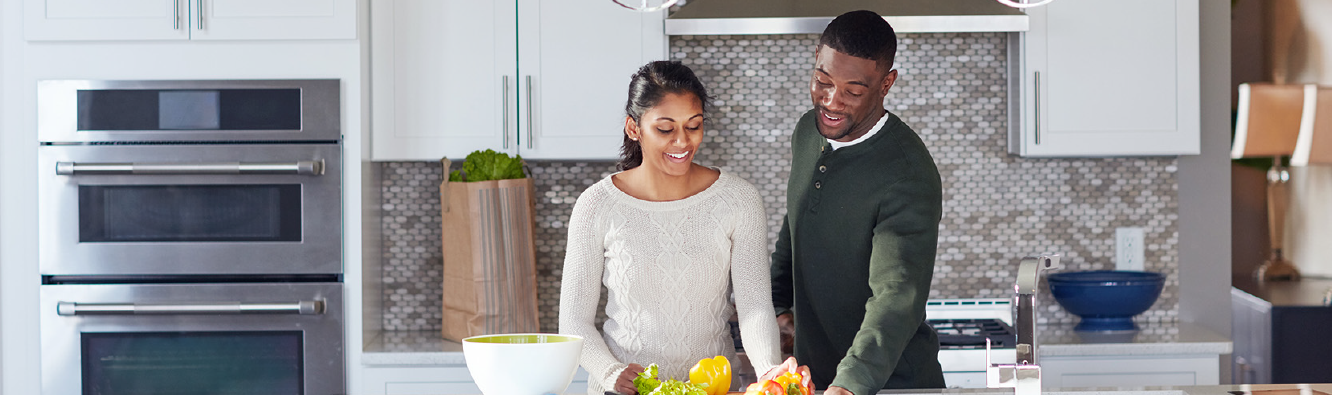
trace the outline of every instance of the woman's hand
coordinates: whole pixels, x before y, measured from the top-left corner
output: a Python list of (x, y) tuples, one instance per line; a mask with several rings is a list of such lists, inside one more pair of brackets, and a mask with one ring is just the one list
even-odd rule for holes
[(620, 374), (616, 379), (613, 389), (617, 393), (627, 395), (632, 395), (638, 393), (633, 381), (636, 377), (646, 369), (642, 366), (637, 364), (629, 364)]

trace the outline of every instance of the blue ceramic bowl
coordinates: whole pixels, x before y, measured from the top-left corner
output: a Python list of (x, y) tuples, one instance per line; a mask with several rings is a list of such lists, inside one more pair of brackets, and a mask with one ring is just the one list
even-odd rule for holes
[(1048, 274), (1047, 280), (1055, 300), (1068, 311), (1083, 318), (1074, 330), (1087, 331), (1112, 331), (1137, 329), (1131, 318), (1151, 307), (1162, 291), (1165, 277), (1159, 273), (1135, 271), (1084, 271), (1082, 272), (1065, 272)]

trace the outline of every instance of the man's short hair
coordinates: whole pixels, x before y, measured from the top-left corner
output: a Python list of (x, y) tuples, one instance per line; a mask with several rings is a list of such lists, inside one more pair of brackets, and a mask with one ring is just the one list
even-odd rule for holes
[(885, 71), (892, 69), (897, 47), (897, 41), (895, 33), (891, 25), (875, 12), (864, 10), (859, 10), (845, 13), (837, 17), (827, 25), (819, 41), (820, 46), (826, 46), (843, 53), (856, 57), (876, 61), (879, 68)]

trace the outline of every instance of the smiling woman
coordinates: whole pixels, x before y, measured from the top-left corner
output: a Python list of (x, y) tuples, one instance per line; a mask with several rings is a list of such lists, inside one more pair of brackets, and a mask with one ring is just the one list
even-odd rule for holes
[[(734, 361), (736, 353), (728, 322), (733, 312), (738, 313), (744, 348), (757, 372), (774, 372), (778, 362), (777, 329), (769, 284), (766, 216), (761, 196), (752, 184), (724, 170), (692, 163), (703, 139), (708, 94), (691, 69), (678, 62), (653, 62), (642, 67), (633, 77), (629, 88), (620, 171), (601, 180), (580, 194), (571, 214), (560, 296), (560, 332), (585, 338), (580, 364), (589, 372), (588, 393), (599, 394), (606, 390), (628, 394), (637, 391), (632, 381), (649, 365), (658, 364), (662, 378), (685, 378), (697, 360), (722, 355)], [(600, 331), (594, 324), (602, 287), (609, 291), (605, 311), (608, 319)], [(734, 305), (728, 299), (734, 289)]]

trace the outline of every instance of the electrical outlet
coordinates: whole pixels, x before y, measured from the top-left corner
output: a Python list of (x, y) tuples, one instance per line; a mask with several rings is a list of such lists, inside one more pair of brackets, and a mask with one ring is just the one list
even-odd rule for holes
[(1140, 271), (1144, 270), (1144, 232), (1142, 228), (1136, 227), (1116, 228), (1115, 250), (1116, 252), (1116, 270), (1123, 270)]

